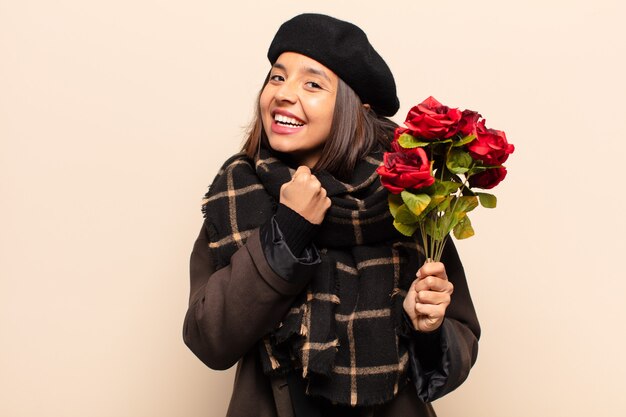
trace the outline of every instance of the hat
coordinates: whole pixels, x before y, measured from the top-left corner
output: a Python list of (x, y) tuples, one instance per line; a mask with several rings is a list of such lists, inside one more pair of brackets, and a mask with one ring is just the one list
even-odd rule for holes
[(392, 73), (383, 59), (374, 49), (363, 30), (351, 23), (321, 14), (301, 14), (282, 24), (271, 43), (267, 55), (269, 60), (273, 65), (283, 52), (296, 52), (311, 58), (326, 66), (352, 88), (364, 104), (369, 104), (376, 113), (385, 116), (391, 116), (396, 113), (399, 107), (399, 101), (396, 95), (396, 86)]

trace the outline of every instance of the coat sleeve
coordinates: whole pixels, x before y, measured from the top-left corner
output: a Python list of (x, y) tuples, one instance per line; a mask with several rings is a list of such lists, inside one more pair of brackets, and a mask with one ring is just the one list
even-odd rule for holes
[[(184, 321), (183, 338), (186, 344), (195, 355), (210, 368), (221, 370), (230, 368), (261, 338), (277, 326), (290, 307), (294, 299), (307, 285), (319, 260), (319, 255), (316, 250), (307, 250), (306, 258), (297, 258), (286, 252), (286, 246), (273, 218), (251, 234), (244, 245), (233, 254), (230, 264), (216, 271), (208, 249), (209, 239), (204, 224), (194, 245), (190, 262), (190, 276), (191, 282), (189, 305)], [(277, 258), (290, 267), (289, 281), (278, 274), (267, 261), (267, 256)]]
[(410, 374), (420, 399), (425, 402), (431, 402), (454, 390), (465, 381), (477, 358), (480, 327), (469, 291), (464, 271), (457, 252), (451, 239), (448, 239), (442, 259), (447, 271), (448, 277), (454, 286), (451, 303), (446, 312), (446, 316), (441, 327), (433, 333), (423, 333), (416, 331), (408, 324), (410, 328), (407, 334), (409, 338), (410, 365)]

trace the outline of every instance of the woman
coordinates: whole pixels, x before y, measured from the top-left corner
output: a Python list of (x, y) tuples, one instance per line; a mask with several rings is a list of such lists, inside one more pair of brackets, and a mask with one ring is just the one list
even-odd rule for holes
[(429, 402), (456, 388), (466, 377), (476, 358), (479, 327), (459, 259), (452, 243), (447, 246), (442, 263), (425, 263), (415, 242), (399, 234), (392, 225), (386, 193), (375, 172), (391, 142), (395, 125), (388, 119), (399, 107), (393, 76), (362, 30), (350, 23), (317, 14), (298, 15), (281, 26), (267, 52), (271, 68), (260, 94), (256, 117), (242, 151), (227, 160), (210, 187), (203, 205), (205, 220), (191, 257), (191, 296), (184, 327), (184, 342), (206, 365), (216, 370), (238, 365), (228, 416), (435, 416)]

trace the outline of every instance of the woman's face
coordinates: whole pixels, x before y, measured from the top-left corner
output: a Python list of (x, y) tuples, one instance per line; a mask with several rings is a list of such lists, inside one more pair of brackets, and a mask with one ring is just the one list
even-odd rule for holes
[(331, 70), (314, 60), (298, 53), (286, 52), (279, 56), (271, 70), (269, 79), (260, 96), (260, 107), (263, 126), (271, 148), (277, 151), (290, 154), (299, 164), (313, 167), (320, 157), (322, 149), (330, 133), (336, 97), (338, 78)]

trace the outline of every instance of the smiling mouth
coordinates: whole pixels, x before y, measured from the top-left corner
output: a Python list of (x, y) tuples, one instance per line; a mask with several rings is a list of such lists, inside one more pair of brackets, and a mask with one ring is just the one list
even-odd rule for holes
[(300, 127), (305, 125), (301, 122), (294, 118), (289, 117), (279, 114), (275, 114), (274, 117), (274, 121), (278, 124), (283, 126), (294, 127)]

